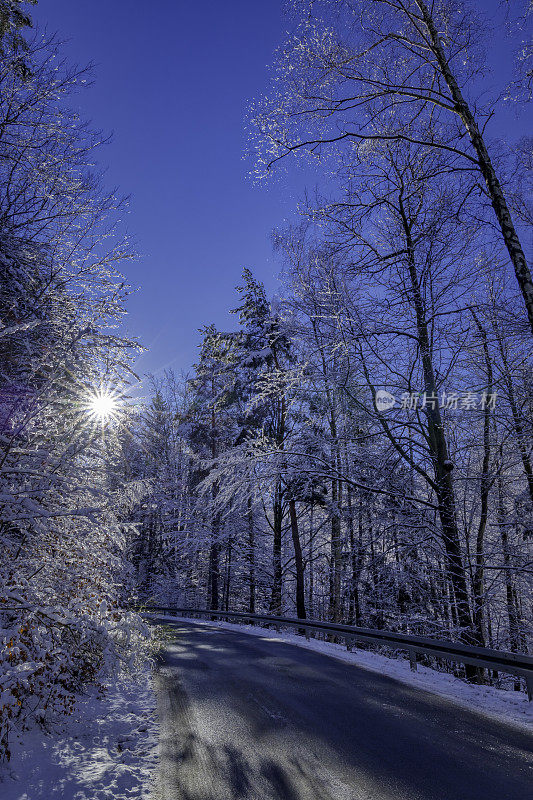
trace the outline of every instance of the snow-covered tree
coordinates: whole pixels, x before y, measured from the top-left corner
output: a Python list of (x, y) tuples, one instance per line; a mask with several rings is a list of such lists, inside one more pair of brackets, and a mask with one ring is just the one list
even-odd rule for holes
[[(43, 723), (72, 710), (77, 694), (88, 684), (103, 684), (115, 664), (133, 659), (136, 650), (127, 643), (146, 629), (136, 616), (122, 609), (131, 575), (125, 552), (129, 530), (122, 520), (133, 496), (126, 486), (114, 483), (116, 431), (124, 421), (119, 413), (105, 425), (90, 412), (97, 393), (124, 393), (137, 344), (120, 337), (115, 329), (124, 312), (125, 283), (115, 266), (131, 255), (128, 243), (115, 237), (107, 221), (118, 204), (102, 190), (91, 165), (99, 138), (65, 106), (68, 95), (78, 81), (81, 73), (56, 64), (57, 47), (37, 33), (24, 50), (26, 70), (14, 69), (7, 57), (0, 68), (0, 274), (0, 532), (3, 556), (0, 571), (0, 611), (2, 631), (0, 751), (9, 757), (9, 731), (36, 720)], [(3, 48), (15, 58), (20, 44), (15, 36), (3, 36)]]

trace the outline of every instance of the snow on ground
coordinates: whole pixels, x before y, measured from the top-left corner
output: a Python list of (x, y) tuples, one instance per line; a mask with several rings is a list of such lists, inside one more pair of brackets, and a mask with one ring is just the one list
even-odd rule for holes
[[(394, 658), (363, 650), (348, 651), (344, 645), (326, 642), (314, 639), (307, 640), (302, 636), (286, 632), (278, 632), (253, 626), (215, 621), (183, 618), (187, 621), (217, 627), (222, 627), (293, 644), (332, 656), (346, 662), (396, 679), (436, 694), (463, 706), (501, 721), (516, 725), (533, 733), (533, 702), (528, 702), (525, 693), (499, 689), (494, 687), (468, 684), (452, 675), (419, 665), (416, 672), (412, 672), (407, 659)], [(179, 622), (182, 618), (173, 616), (164, 617), (157, 615), (157, 619), (167, 619), (173, 622)]]
[(148, 668), (145, 675), (135, 683), (131, 679), (119, 678), (110, 687), (105, 699), (100, 699), (93, 694), (82, 698), (74, 715), (48, 735), (37, 729), (27, 732), (20, 742), (13, 741), (11, 762), (0, 766), (0, 797), (5, 800), (147, 800), (150, 795), (151, 778), (157, 761), (158, 727), (155, 712), (155, 700)]

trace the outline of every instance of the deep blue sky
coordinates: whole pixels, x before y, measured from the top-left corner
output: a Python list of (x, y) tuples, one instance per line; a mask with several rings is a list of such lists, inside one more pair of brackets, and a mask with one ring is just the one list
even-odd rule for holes
[[(78, 63), (96, 62), (95, 85), (79, 95), (80, 111), (98, 127), (114, 133), (113, 143), (102, 153), (108, 184), (133, 197), (127, 222), (142, 256), (125, 270), (128, 282), (141, 289), (130, 300), (128, 329), (150, 349), (136, 364), (140, 372), (157, 371), (167, 366), (187, 370), (197, 357), (198, 327), (212, 322), (224, 329), (236, 323), (227, 310), (236, 304), (233, 288), (238, 282), (243, 266), (249, 266), (271, 291), (276, 290), (279, 267), (271, 253), (270, 231), (291, 213), (303, 186), (291, 182), (255, 187), (247, 176), (249, 166), (241, 159), (245, 145), (244, 115), (248, 102), (266, 89), (273, 50), (282, 41), (287, 25), (282, 14), (282, 0), (159, 0), (149, 3), (139, 0), (40, 0), (32, 18), (67, 40), (67, 56)], [(510, 52), (507, 41), (490, 53), (497, 72), (509, 72)], [(493, 10), (499, 0), (478, 0), (483, 8)]]
[(197, 328), (212, 321), (221, 327), (236, 325), (226, 309), (236, 306), (234, 289), (244, 266), (250, 266), (271, 292), (276, 288), (279, 268), (271, 256), (270, 231), (294, 206), (295, 196), (277, 185), (270, 189), (254, 186), (247, 176), (248, 166), (242, 159), (245, 142), (244, 119), (247, 103), (267, 86), (269, 61), (286, 28), (282, 18), (281, 0), (163, 0), (151, 4), (137, 0), (40, 0), (32, 18), (69, 40), (66, 53), (78, 63), (96, 62), (95, 85), (79, 95), (81, 111), (99, 128), (113, 132), (113, 143), (100, 155), (108, 167), (107, 183), (132, 196), (127, 224), (135, 238), (142, 257), (125, 270), (129, 283), (142, 287), (129, 302), (129, 328), (151, 351), (137, 363), (141, 371), (156, 370), (171, 364), (175, 369), (188, 368), (197, 356)]

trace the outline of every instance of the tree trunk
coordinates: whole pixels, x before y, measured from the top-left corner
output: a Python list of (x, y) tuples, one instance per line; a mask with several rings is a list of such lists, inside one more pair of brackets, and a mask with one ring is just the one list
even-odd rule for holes
[(339, 508), (341, 497), (341, 483), (337, 480), (333, 478), (331, 487), (332, 491), (331, 545), (330, 570), (329, 616), (329, 622), (341, 622), (341, 582), (342, 560), (341, 521)]
[[(484, 539), (488, 516), (488, 502), (491, 484), (489, 470), (491, 450), (490, 445), (490, 435), (491, 415), (490, 404), (486, 402), (484, 410), (483, 431), (483, 456), (480, 491), (480, 514), (476, 542), (475, 565), (472, 590), (473, 598), (473, 617), (475, 637), (479, 646), (485, 646), (484, 621)], [(487, 394), (492, 396), (493, 386), (493, 378), (492, 363), (489, 355), (486, 331), (473, 311), (471, 312), (481, 336), (487, 372)]]
[(307, 605), (308, 609), (312, 619), (314, 616), (314, 553), (313, 542), (314, 534), (313, 530), (314, 526), (314, 507), (311, 505), (309, 528), (309, 559), (308, 563), (309, 567), (308, 572), (308, 601)]
[(208, 606), (210, 610), (219, 610), (219, 585), (220, 563), (219, 520), (216, 516), (213, 521), (209, 558), (208, 587)]
[(361, 570), (362, 552), (362, 533), (363, 529), (362, 514), (362, 497), (359, 501), (358, 538), (357, 544), (355, 539), (352, 498), (352, 490), (348, 486), (347, 491), (348, 523), (348, 532), (350, 547), (351, 574), (348, 619), (348, 624), (354, 624), (359, 626), (361, 621), (361, 615), (359, 591), (359, 579)]
[(224, 608), (227, 612), (230, 607), (230, 593), (231, 583), (232, 561), (232, 538), (231, 535), (228, 539), (227, 547), (227, 551), (226, 570), (224, 588)]
[[(282, 567), (282, 545), (283, 523), (283, 492), (282, 475), (278, 474), (276, 478), (273, 507), (273, 578), (270, 610), (273, 615), (282, 615), (282, 582), (283, 578)], [(278, 408), (278, 417), (275, 435), (276, 445), (280, 450), (284, 450), (285, 428), (287, 409), (286, 397), (282, 394)], [(274, 349), (273, 353), (277, 369), (279, 369), (279, 363)]]
[(432, 16), (423, 0), (415, 0), (421, 12), (430, 37), (431, 49), (436, 59), (442, 75), (448, 87), (454, 105), (454, 109), (464, 125), (476, 154), (480, 171), (484, 179), (491, 202), (511, 261), (513, 265), (517, 281), (522, 293), (531, 329), (533, 333), (533, 280), (501, 186), (492, 163), (482, 135), (470, 107), (464, 98), (446, 57), (439, 35)]
[(503, 364), (503, 378), (512, 415), (517, 444), (528, 486), (529, 496), (533, 503), (533, 468), (530, 457), (529, 450), (529, 438), (524, 429), (518, 404), (516, 398), (515, 390), (506, 350), (501, 332), (495, 322), (493, 326), (498, 342), (499, 349)]
[[(454, 465), (450, 462), (437, 393), (438, 389), (432, 361), (430, 340), (424, 305), (417, 274), (414, 245), (411, 233), (411, 227), (404, 208), (402, 190), (399, 196), (399, 206), (406, 240), (409, 274), (414, 306), (426, 395), (426, 412), (428, 428), (428, 440), (435, 478), (435, 489), (448, 570), (453, 589), (458, 619), (461, 630), (461, 638), (469, 644), (472, 640), (472, 622), (470, 610), (465, 571), (461, 553), (460, 539), (457, 523), (454, 492), (451, 471)], [(468, 667), (467, 674), (471, 675), (472, 671)], [(427, 396), (434, 399), (427, 402)]]
[(271, 613), (275, 615), (281, 615), (282, 607), (282, 529), (283, 517), (281, 477), (277, 477), (273, 507), (273, 575), (272, 590), (270, 608)]
[(255, 613), (256, 598), (255, 563), (255, 537), (252, 498), (250, 494), (247, 501), (248, 542), (248, 577), (249, 591), (248, 612)]
[(518, 608), (518, 599), (514, 585), (506, 520), (503, 486), (503, 482), (500, 474), (498, 481), (498, 492), (497, 515), (499, 531), (502, 544), (502, 548), (504, 567), (504, 576), (506, 591), (506, 601), (509, 629), (509, 642), (510, 650), (514, 652), (519, 652), (522, 650), (526, 650), (524, 638), (521, 631), (520, 622), (520, 616)]
[[(212, 519), (211, 541), (209, 559), (208, 588), (208, 605), (211, 610), (219, 610), (219, 604), (220, 542), (220, 516), (215, 512)], [(216, 456), (217, 449), (216, 444), (216, 420), (214, 406), (211, 412), (211, 456), (213, 460)], [(212, 497), (213, 505), (215, 505), (218, 492), (218, 487), (214, 483), (212, 491)], [(214, 384), (212, 381), (212, 397), (215, 393)]]
[(291, 532), (295, 556), (296, 584), (296, 600), (297, 618), (306, 619), (304, 584), (304, 573), (301, 544), (300, 542), (295, 500), (291, 498), (289, 502), (290, 521), (291, 527)]

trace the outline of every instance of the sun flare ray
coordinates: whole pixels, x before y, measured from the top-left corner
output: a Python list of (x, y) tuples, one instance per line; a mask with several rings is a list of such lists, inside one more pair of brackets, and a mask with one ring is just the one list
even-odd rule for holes
[(118, 395), (114, 392), (105, 388), (100, 388), (92, 393), (88, 399), (86, 407), (87, 413), (94, 418), (102, 422), (108, 421), (112, 419), (116, 416), (118, 409)]

